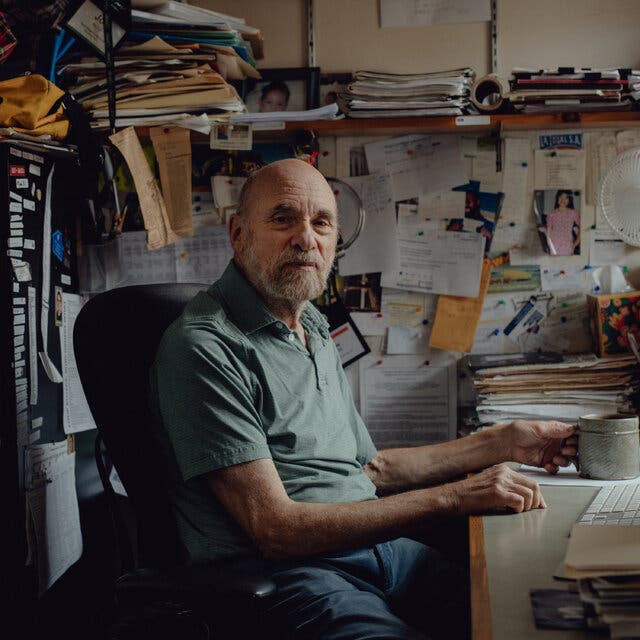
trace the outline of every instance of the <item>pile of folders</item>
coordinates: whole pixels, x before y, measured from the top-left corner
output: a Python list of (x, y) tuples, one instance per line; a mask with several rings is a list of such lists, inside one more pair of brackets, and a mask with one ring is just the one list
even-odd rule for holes
[(629, 69), (617, 69), (595, 70), (584, 68), (560, 67), (553, 70), (531, 70), (517, 68), (513, 70), (509, 79), (510, 92), (505, 96), (516, 110), (526, 113), (569, 111), (596, 111), (627, 110), (632, 108), (640, 93), (640, 71)]
[(545, 419), (565, 421), (574, 423), (581, 415), (592, 413), (628, 413), (637, 411), (640, 376), (635, 356), (625, 354), (608, 358), (599, 358), (593, 353), (576, 354), (555, 354), (557, 358), (536, 358), (518, 363), (509, 362), (510, 356), (466, 356), (464, 360), (465, 372), (472, 385), (475, 398), (476, 424), (481, 427), (507, 422), (514, 419)]
[[(115, 69), (115, 104), (117, 111), (116, 126), (150, 126), (172, 122), (198, 114), (215, 115), (244, 110), (244, 104), (233, 85), (233, 81), (242, 81), (245, 77), (261, 78), (255, 66), (255, 57), (262, 52), (262, 41), (259, 31), (230, 16), (176, 2), (169, 2), (153, 12), (133, 10), (131, 31), (114, 53)], [(58, 64), (56, 81), (79, 101), (92, 118), (91, 124), (96, 130), (109, 126), (107, 82), (104, 63), (95, 55), (80, 48), (73, 48)]]

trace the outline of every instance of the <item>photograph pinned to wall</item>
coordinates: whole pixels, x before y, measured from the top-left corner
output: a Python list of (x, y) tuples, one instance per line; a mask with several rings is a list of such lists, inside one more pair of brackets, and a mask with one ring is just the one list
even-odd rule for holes
[(481, 234), (486, 238), (485, 247), (485, 256), (489, 255), (496, 225), (500, 215), (505, 196), (503, 192), (494, 193), (481, 191), (479, 181), (471, 181), (467, 184), (452, 188), (452, 191), (465, 191), (465, 206), (463, 218), (451, 218), (447, 221), (446, 230), (451, 231), (473, 231)]
[(380, 273), (368, 273), (364, 274), (347, 276), (343, 278), (342, 292), (341, 292), (345, 307), (350, 311), (369, 312), (380, 312), (381, 308), (381, 292)]
[(550, 255), (566, 256), (577, 255), (581, 253), (580, 191), (572, 189), (554, 189), (550, 190), (534, 190), (534, 211), (538, 230), (543, 250)]
[(63, 295), (62, 289), (59, 285), (54, 287), (55, 303), (55, 326), (62, 326), (62, 312), (63, 306), (62, 293)]
[(242, 150), (251, 150), (253, 143), (252, 127), (251, 124), (239, 123), (234, 124), (228, 123), (217, 123), (213, 122), (211, 127), (210, 140), (210, 149), (217, 149)]
[(320, 72), (318, 67), (302, 67), (300, 68), (282, 68), (260, 69), (262, 80), (246, 79), (241, 96), (249, 113), (264, 112), (302, 111), (319, 107)]
[(493, 267), (490, 278), (488, 293), (511, 292), (533, 290), (538, 290), (541, 286), (541, 274), (539, 265), (506, 265), (498, 267)]

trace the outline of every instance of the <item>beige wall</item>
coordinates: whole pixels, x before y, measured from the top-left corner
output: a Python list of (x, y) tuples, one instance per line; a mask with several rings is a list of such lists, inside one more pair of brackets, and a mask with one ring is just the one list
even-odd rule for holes
[[(550, 67), (564, 65), (600, 67), (617, 66), (640, 67), (640, 0), (498, 0), (498, 74), (507, 75), (514, 66)], [(491, 43), (488, 23), (442, 25), (430, 27), (379, 28), (379, 0), (315, 0), (316, 46), (316, 64), (325, 72), (351, 71), (365, 68), (394, 72), (440, 70), (471, 65), (479, 76), (491, 70)], [(190, 0), (192, 4), (243, 17), (263, 32), (266, 54), (259, 67), (307, 66), (307, 0)]]

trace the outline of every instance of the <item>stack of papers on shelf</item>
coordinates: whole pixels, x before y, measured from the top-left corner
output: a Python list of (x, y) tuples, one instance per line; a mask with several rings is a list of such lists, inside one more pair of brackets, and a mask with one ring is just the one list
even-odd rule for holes
[[(203, 53), (201, 49), (176, 47), (156, 36), (142, 44), (122, 46), (115, 54), (116, 126), (140, 125), (145, 126), (178, 120), (193, 114), (224, 114), (245, 109), (244, 104), (233, 86), (226, 81), (222, 74), (212, 69), (212, 63), (222, 57), (236, 60), (235, 69), (247, 75), (259, 75), (255, 69), (230, 50), (225, 52), (216, 47)], [(108, 128), (108, 104), (105, 65), (95, 58), (85, 58), (67, 62), (58, 71), (61, 83), (91, 115), (93, 128)]]
[(467, 363), (475, 392), (477, 420), (480, 426), (488, 426), (517, 419), (545, 419), (575, 422), (580, 416), (593, 413), (633, 412), (639, 385), (637, 362), (633, 356), (623, 356), (603, 359), (589, 353), (564, 355), (559, 362), (545, 362), (505, 366), (472, 367)]
[(459, 115), (465, 113), (469, 103), (469, 94), (475, 78), (475, 72), (468, 67), (453, 70), (420, 74), (395, 74), (370, 71), (356, 71), (352, 81), (344, 92), (338, 93), (338, 102), (341, 108), (350, 118), (369, 118), (438, 115), (442, 116)]
[(505, 96), (517, 110), (527, 113), (564, 111), (629, 110), (638, 96), (640, 88), (640, 72), (629, 69), (608, 69), (600, 70), (577, 68), (560, 68), (552, 70), (534, 70), (517, 68), (512, 71), (509, 81), (511, 91)]
[(145, 39), (151, 34), (159, 34), (169, 41), (186, 43), (197, 42), (232, 46), (244, 59), (252, 63), (263, 56), (263, 39), (259, 29), (246, 24), (246, 19), (171, 0), (165, 4), (147, 11), (132, 9), (132, 36)]
[(301, 121), (326, 120), (332, 120), (342, 118), (337, 104), (332, 103), (322, 107), (300, 111), (249, 112), (243, 113), (235, 113), (230, 115), (229, 120), (232, 123), (249, 123), (272, 122)]

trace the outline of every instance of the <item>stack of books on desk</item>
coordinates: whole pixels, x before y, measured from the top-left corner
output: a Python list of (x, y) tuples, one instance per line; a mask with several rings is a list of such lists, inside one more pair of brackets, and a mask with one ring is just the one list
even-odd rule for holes
[(598, 413), (634, 412), (640, 385), (637, 362), (632, 355), (602, 359), (591, 353), (558, 356), (554, 361), (533, 361), (522, 364), (507, 364), (503, 366), (492, 366), (492, 363), (501, 364), (499, 360), (486, 360), (488, 367), (482, 360), (483, 356), (467, 356), (466, 366), (473, 385), (478, 426), (489, 426), (517, 419), (544, 419), (574, 422), (582, 415)]
[(369, 118), (419, 116), (448, 116), (464, 114), (469, 104), (469, 94), (475, 78), (475, 72), (468, 67), (453, 70), (419, 74), (396, 74), (371, 71), (357, 71), (345, 91), (338, 94), (338, 103), (342, 111), (350, 118)]
[(505, 96), (516, 110), (526, 113), (569, 111), (596, 111), (629, 110), (637, 99), (640, 88), (640, 72), (629, 69), (611, 69), (599, 70), (561, 67), (553, 70), (544, 70), (514, 69), (509, 79), (510, 92)]

